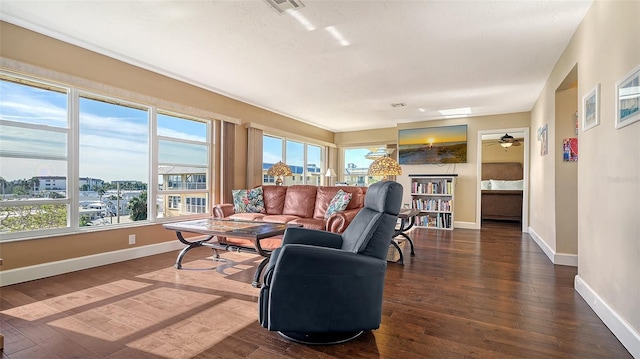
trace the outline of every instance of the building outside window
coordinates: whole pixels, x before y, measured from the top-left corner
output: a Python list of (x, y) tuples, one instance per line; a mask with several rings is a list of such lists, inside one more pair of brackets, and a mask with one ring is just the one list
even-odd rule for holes
[(186, 212), (191, 213), (207, 213), (207, 211), (206, 198), (189, 197), (187, 198), (186, 199)]
[(174, 210), (180, 210), (181, 198), (180, 196), (168, 196), (168, 208)]

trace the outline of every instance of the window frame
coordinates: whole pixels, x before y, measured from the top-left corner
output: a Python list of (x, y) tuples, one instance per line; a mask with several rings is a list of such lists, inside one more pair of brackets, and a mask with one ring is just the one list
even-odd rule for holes
[[(293, 142), (303, 144), (303, 172), (301, 176), (302, 183), (287, 183), (287, 179), (283, 177), (283, 185), (293, 185), (297, 184), (312, 185), (326, 185), (327, 179), (324, 175), (327, 169), (328, 147), (325, 145), (304, 140), (271, 134), (265, 132), (263, 135), (263, 144), (264, 142), (264, 137), (271, 137), (281, 141), (281, 161), (287, 165), (287, 142)], [(308, 183), (308, 179), (310, 176), (308, 169), (309, 165), (308, 150), (309, 146), (312, 146), (320, 148), (320, 165), (315, 167), (320, 167), (320, 184)], [(275, 178), (267, 175), (268, 168), (265, 168), (264, 155), (264, 146), (263, 149), (263, 160), (261, 165), (262, 169), (262, 185), (275, 185)]]
[[(216, 200), (213, 193), (214, 183), (213, 174), (216, 167), (214, 156), (216, 123), (219, 121), (206, 111), (191, 111), (206, 113), (198, 115), (189, 114), (189, 109), (183, 112), (169, 109), (156, 103), (147, 96), (141, 96), (135, 93), (128, 93), (131, 97), (144, 99), (130, 100), (123, 96), (111, 96), (88, 90), (80, 89), (76, 86), (67, 85), (53, 81), (15, 73), (7, 70), (0, 70), (0, 80), (62, 93), (66, 95), (67, 112), (66, 117), (66, 127), (51, 126), (4, 120), (0, 119), (0, 124), (51, 131), (66, 134), (66, 156), (50, 156), (46, 159), (66, 161), (66, 198), (37, 199), (29, 200), (29, 205), (66, 205), (67, 217), (66, 227), (30, 231), (0, 233), (0, 243), (36, 239), (46, 237), (154, 225), (177, 220), (185, 220), (205, 217), (210, 211), (209, 204)], [(79, 175), (80, 118), (79, 109), (80, 97), (137, 108), (148, 109), (148, 127), (149, 141), (148, 148), (149, 162), (147, 189), (147, 220), (101, 226), (80, 226), (80, 201), (79, 192), (81, 179)], [(157, 197), (160, 192), (158, 188), (158, 175), (159, 137), (156, 130), (158, 113), (201, 122), (206, 125), (206, 141), (197, 143), (207, 145), (206, 166), (202, 167), (207, 178), (205, 188), (185, 194), (189, 196), (200, 193), (204, 195), (208, 204), (205, 204), (206, 213), (194, 213), (171, 217), (156, 218)], [(3, 206), (25, 205), (24, 201), (11, 200), (13, 201), (1, 201)], [(40, 189), (46, 187), (45, 183), (40, 183)], [(27, 158), (17, 155), (13, 158)]]
[[(360, 149), (371, 151), (372, 148), (389, 148), (389, 145), (384, 143), (379, 143), (375, 144), (354, 146), (349, 146), (341, 147), (339, 152), (340, 154), (340, 162), (342, 165), (340, 171), (337, 175), (338, 176), (337, 181), (339, 183), (347, 183), (351, 186), (358, 186), (358, 184), (353, 184), (349, 183), (345, 180), (347, 167), (348, 164), (346, 158), (346, 151), (351, 150), (362, 150)], [(383, 176), (370, 176), (367, 174), (363, 174), (364, 180), (364, 186), (368, 187), (372, 184), (381, 180), (382, 180)], [(372, 163), (375, 160), (371, 160)]]

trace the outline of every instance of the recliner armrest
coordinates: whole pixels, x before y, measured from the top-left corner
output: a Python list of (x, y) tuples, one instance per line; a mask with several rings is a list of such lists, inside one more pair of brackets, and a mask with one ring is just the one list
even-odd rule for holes
[(222, 204), (218, 204), (212, 207), (212, 214), (214, 218), (225, 218), (234, 214), (234, 205), (232, 204), (228, 204), (224, 203)]
[(342, 236), (338, 234), (324, 231), (316, 230), (300, 227), (288, 227), (285, 232), (282, 241), (282, 246), (289, 244), (300, 244), (324, 247), (333, 248), (341, 248), (342, 244)]

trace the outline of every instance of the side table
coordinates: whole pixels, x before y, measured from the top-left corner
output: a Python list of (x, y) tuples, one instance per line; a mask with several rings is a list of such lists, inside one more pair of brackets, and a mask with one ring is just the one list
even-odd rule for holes
[(401, 209), (400, 213), (397, 215), (400, 220), (400, 225), (395, 231), (392, 238), (391, 244), (398, 250), (400, 258), (397, 262), (403, 265), (404, 263), (403, 253), (396, 239), (395, 238), (399, 236), (403, 236), (408, 242), (410, 244), (411, 254), (413, 257), (415, 254), (414, 249), (414, 245), (412, 240), (406, 232), (414, 226), (415, 222), (415, 217), (420, 212), (416, 209), (410, 208), (405, 209)]

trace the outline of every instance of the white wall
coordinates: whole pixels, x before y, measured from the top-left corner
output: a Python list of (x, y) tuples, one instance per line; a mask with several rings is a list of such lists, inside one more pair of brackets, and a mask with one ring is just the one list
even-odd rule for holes
[[(615, 110), (614, 91), (616, 82), (640, 63), (640, 1), (595, 1), (551, 73), (546, 85), (532, 111), (532, 141), (535, 141), (535, 130), (544, 123), (549, 123), (549, 139), (555, 138), (555, 91), (573, 67), (578, 64), (578, 96), (579, 100), (597, 84), (601, 84), (600, 125), (586, 132), (579, 131), (578, 194), (578, 274), (576, 280), (577, 290), (634, 356), (640, 358), (640, 121), (616, 131), (614, 127)], [(548, 247), (555, 249), (555, 169), (554, 164), (555, 146), (549, 145), (549, 155), (540, 157), (534, 142), (531, 157), (531, 228)]]

